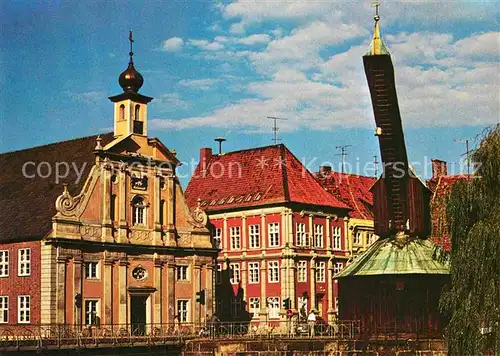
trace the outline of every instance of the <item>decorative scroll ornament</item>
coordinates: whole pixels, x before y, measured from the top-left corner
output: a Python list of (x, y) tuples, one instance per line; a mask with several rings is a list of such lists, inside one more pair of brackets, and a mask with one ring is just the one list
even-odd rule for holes
[(56, 210), (60, 213), (65, 216), (77, 216), (77, 207), (84, 197), (83, 193), (72, 198), (67, 188), (67, 184), (64, 184), (64, 189), (62, 194), (57, 198), (56, 203)]
[(206, 227), (208, 221), (208, 217), (207, 215), (201, 207), (201, 201), (199, 198), (197, 202), (198, 203), (196, 208), (194, 210), (191, 215), (192, 218), (191, 221), (195, 227), (199, 228), (203, 228)]

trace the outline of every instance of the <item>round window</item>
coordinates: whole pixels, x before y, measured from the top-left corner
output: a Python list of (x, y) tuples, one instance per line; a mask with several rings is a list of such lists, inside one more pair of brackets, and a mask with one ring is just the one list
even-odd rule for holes
[(132, 270), (132, 277), (137, 280), (145, 280), (147, 277), (147, 273), (146, 269), (141, 266), (138, 266)]

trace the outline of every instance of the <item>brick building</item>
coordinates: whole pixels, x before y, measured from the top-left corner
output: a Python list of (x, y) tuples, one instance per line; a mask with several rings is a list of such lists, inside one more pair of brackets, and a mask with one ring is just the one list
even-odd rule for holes
[[(108, 98), (114, 103), (114, 132), (36, 147), (0, 155), (0, 164), (3, 168), (0, 180), (0, 324), (67, 324), (79, 326), (94, 325), (128, 325), (135, 333), (143, 333), (152, 323), (189, 322), (203, 322), (206, 314), (212, 315), (213, 265), (217, 250), (212, 248), (209, 231), (206, 227), (207, 216), (200, 210), (189, 211), (175, 172), (179, 162), (174, 154), (158, 140), (147, 136), (147, 104), (153, 99), (137, 92), (144, 82), (142, 76), (135, 70), (131, 53), (129, 66), (118, 78), (124, 93)], [(200, 291), (206, 292), (204, 305), (195, 301)]]
[(199, 206), (209, 217), (214, 245), (220, 248), (216, 278), (217, 313), (224, 320), (250, 320), (254, 323), (285, 320), (286, 302), (292, 310), (303, 314), (314, 308), (324, 320), (333, 320), (336, 310), (336, 290), (332, 276), (341, 269), (349, 259), (348, 224), (350, 207), (325, 190), (314, 177), (284, 145), (275, 145), (215, 155), (210, 148), (201, 148), (200, 161), (185, 192), (188, 204), (192, 208)]
[(428, 187), (432, 193), (430, 205), (431, 221), (431, 240), (446, 251), (451, 251), (451, 244), (448, 227), (448, 222), (446, 214), (446, 206), (450, 192), (454, 183), (460, 180), (471, 179), (471, 176), (467, 174), (448, 175), (447, 162), (433, 158), (432, 163), (432, 177), (426, 181)]
[(378, 237), (374, 232), (373, 195), (370, 189), (376, 183), (376, 178), (347, 173), (333, 172), (330, 166), (321, 166), (319, 171), (314, 174), (319, 183), (330, 193), (350, 207), (348, 222), (347, 238), (348, 244), (346, 248), (352, 256), (367, 250), (368, 247), (376, 241)]

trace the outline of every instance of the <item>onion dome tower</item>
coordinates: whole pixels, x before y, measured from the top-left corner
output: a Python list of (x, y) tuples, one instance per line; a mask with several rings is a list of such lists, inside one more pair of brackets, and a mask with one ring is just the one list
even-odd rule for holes
[(133, 43), (132, 31), (129, 31), (129, 38), (130, 43), (129, 62), (127, 69), (120, 74), (118, 81), (124, 93), (109, 98), (114, 104), (114, 131), (115, 137), (133, 134), (143, 136), (147, 136), (147, 105), (153, 98), (143, 95), (138, 93), (144, 82), (142, 75), (135, 69), (133, 59), (134, 54), (132, 49)]

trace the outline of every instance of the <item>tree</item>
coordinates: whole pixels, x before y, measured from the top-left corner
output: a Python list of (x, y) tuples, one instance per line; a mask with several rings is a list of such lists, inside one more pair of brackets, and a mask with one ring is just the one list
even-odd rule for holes
[(446, 208), (452, 247), (451, 256), (451, 285), (443, 294), (440, 301), (441, 309), (451, 316), (447, 330), (450, 355), (500, 354), (500, 126), (497, 125), (486, 134), (479, 147), (472, 155), (472, 160), (477, 168), (473, 177), (457, 182), (453, 185)]

